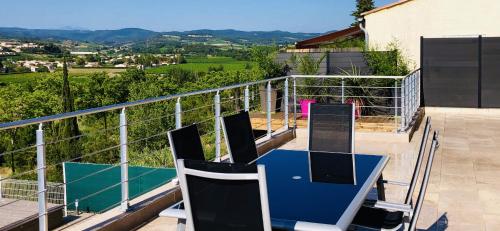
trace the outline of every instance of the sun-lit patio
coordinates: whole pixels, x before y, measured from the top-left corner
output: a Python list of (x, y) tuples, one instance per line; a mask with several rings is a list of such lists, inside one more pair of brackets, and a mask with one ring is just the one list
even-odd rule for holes
[[(490, 231), (500, 229), (500, 185), (498, 181), (500, 174), (500, 145), (500, 132), (496, 128), (500, 126), (500, 111), (495, 110), (447, 109), (428, 108), (425, 116), (431, 116), (433, 129), (440, 131), (440, 147), (437, 152), (422, 212), (417, 227), (422, 230), (485, 230)], [(411, 143), (397, 142), (390, 140), (384, 139), (384, 135), (356, 138), (356, 153), (385, 154), (390, 156), (389, 162), (383, 173), (386, 179), (408, 182), (411, 178), (411, 173), (418, 151), (419, 139), (423, 135), (420, 127)], [(138, 230), (176, 230), (177, 220), (172, 218), (159, 217), (144, 225)], [(290, 149), (305, 150), (307, 145), (307, 129), (297, 129), (297, 138), (279, 148), (284, 149)], [(398, 186), (387, 186), (386, 195), (388, 201), (403, 202), (406, 189)]]
[[(308, 130), (311, 126), (311, 114), (304, 116), (304, 106), (298, 104), (301, 94), (312, 94), (321, 101), (331, 103), (318, 105), (332, 105), (349, 106), (350, 119), (346, 120), (328, 115), (331, 122), (343, 121), (350, 124), (349, 137), (354, 134), (354, 153), (381, 157), (378, 167), (388, 157), (387, 165), (370, 170), (371, 182), (362, 184), (366, 192), (372, 188), (368, 196), (357, 193), (361, 198), (377, 199), (378, 194), (374, 182), (380, 172), (385, 180), (410, 184), (417, 161), (426, 118), (431, 118), (431, 132), (439, 132), (439, 147), (436, 152), (422, 209), (418, 217), (417, 228), (423, 230), (495, 230), (499, 229), (500, 186), (496, 177), (500, 175), (499, 142), (500, 132), (496, 129), (500, 124), (500, 111), (495, 109), (456, 109), (419, 107), (419, 70), (408, 76), (377, 77), (355, 76), (290, 76), (238, 85), (128, 103), (107, 108), (93, 109), (97, 112), (120, 109), (120, 145), (111, 147), (120, 149), (120, 163), (69, 178), (57, 185), (64, 186), (64, 194), (57, 194), (58, 198), (64, 195), (64, 202), (57, 202), (61, 211), (65, 207), (64, 224), (56, 230), (93, 230), (101, 228), (152, 230), (178, 230), (178, 219), (159, 216), (160, 212), (181, 200), (181, 191), (175, 176), (175, 168), (153, 168), (138, 175), (128, 176), (128, 168), (116, 168), (127, 165), (127, 146), (131, 147), (138, 142), (161, 136), (163, 144), (173, 145), (170, 132), (175, 124), (175, 130), (193, 126), (189, 123), (199, 124), (201, 131), (195, 135), (202, 138), (201, 149), (215, 150), (215, 156), (208, 160), (232, 160), (227, 133), (225, 117), (246, 114), (252, 142), (259, 131), (256, 148), (261, 155), (275, 148), (286, 150), (307, 150), (310, 137)], [(128, 131), (124, 128), (140, 125), (150, 130), (154, 127), (135, 122), (127, 123), (126, 114), (134, 107), (163, 101), (171, 103), (174, 113), (168, 111), (173, 120), (165, 122), (169, 130), (127, 142)], [(400, 203), (404, 202), (408, 187), (385, 184), (385, 201)], [(105, 178), (97, 175), (115, 168), (113, 181), (80, 195), (68, 186), (72, 184), (80, 185), (80, 191), (99, 184)], [(138, 178), (145, 179), (161, 178), (161, 182), (153, 187), (139, 184), (144, 190), (133, 196), (128, 195), (129, 190), (137, 186), (137, 182), (126, 185)], [(21, 123), (3, 124), (4, 128), (15, 128), (19, 126), (45, 123), (74, 115), (56, 115), (55, 117), (39, 118)], [(367, 80), (363, 86), (345, 84), (348, 78), (356, 80), (388, 79), (390, 85), (368, 85), (374, 83)], [(272, 80), (283, 90), (283, 96), (275, 98), (277, 111), (272, 111)], [(182, 105), (185, 100), (207, 98), (214, 98), (212, 103)], [(332, 82), (318, 82), (314, 85), (301, 85), (300, 78), (328, 79)], [(415, 192), (419, 192), (420, 184), (425, 175), (426, 163), (421, 168)], [(36, 222), (38, 212), (33, 201), (33, 207), (27, 216), (32, 215), (30, 222)], [(160, 177), (146, 177), (160, 169), (171, 172)], [(31, 190), (34, 202), (45, 193)], [(337, 104), (354, 99), (367, 104)], [(306, 92), (302, 88), (321, 88), (324, 92)], [(422, 159), (427, 160), (431, 147), (429, 143)], [(242, 91), (245, 96), (237, 98), (232, 95), (236, 91)], [(207, 117), (189, 117), (192, 112), (200, 113)], [(25, 198), (21, 197), (7, 203), (22, 203)], [(170, 151), (163, 149), (162, 156), (170, 157)], [(36, 149), (38, 155), (43, 157), (45, 150)], [(106, 191), (113, 191), (112, 197), (101, 194)], [(325, 135), (324, 130), (320, 138), (330, 138), (337, 136)], [(352, 221), (348, 221), (340, 230), (345, 230)], [(418, 193), (413, 193), (414, 201), (418, 201)], [(157, 119), (138, 118), (143, 122)], [(43, 142), (37, 147), (44, 147), (43, 137), (37, 136)], [(108, 207), (100, 205), (101, 201), (106, 201)], [(62, 222), (63, 215), (59, 214), (58, 222)], [(44, 131), (40, 125), (37, 135)], [(3, 203), (0, 207), (7, 208), (9, 204)], [(49, 201), (55, 196), (49, 192)], [(356, 94), (356, 89), (366, 88)], [(64, 178), (69, 173), (65, 169)], [(101, 206), (99, 211), (94, 206)], [(56, 224), (49, 219), (49, 224)]]

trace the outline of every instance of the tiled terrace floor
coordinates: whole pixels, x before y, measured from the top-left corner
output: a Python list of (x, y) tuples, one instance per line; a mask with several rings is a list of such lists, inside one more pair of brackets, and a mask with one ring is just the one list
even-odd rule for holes
[[(475, 110), (467, 111), (443, 110), (428, 110), (427, 115), (432, 117), (433, 129), (439, 130), (441, 145), (436, 155), (424, 206), (419, 221), (418, 228), (422, 230), (485, 230), (489, 231), (500, 230), (500, 113), (496, 111), (479, 111)], [(391, 180), (408, 181), (413, 167), (422, 131), (419, 129), (411, 143), (392, 142), (387, 139), (370, 140), (366, 139), (356, 139), (356, 153), (385, 154), (390, 156), (390, 161), (384, 172), (384, 177)], [(157, 218), (139, 230), (175, 230), (177, 220), (166, 218)], [(283, 149), (306, 149), (306, 130), (302, 129), (297, 132), (297, 138), (285, 145)], [(395, 186), (389, 186), (386, 190), (388, 201), (403, 201), (405, 190)]]

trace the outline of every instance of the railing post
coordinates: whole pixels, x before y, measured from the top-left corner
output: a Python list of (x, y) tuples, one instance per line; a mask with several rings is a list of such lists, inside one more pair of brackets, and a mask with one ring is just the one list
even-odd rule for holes
[(398, 87), (397, 80), (395, 80), (394, 85), (394, 114), (395, 128), (396, 134), (398, 131), (398, 123), (397, 119), (398, 113)]
[(416, 72), (418, 73), (417, 78), (417, 103), (418, 109), (421, 105), (421, 98), (420, 100), (421, 94), (421, 71), (419, 70)]
[(45, 154), (46, 154), (44, 137), (43, 124), (39, 124), (39, 128), (36, 132), (36, 139), (37, 161), (38, 197), (38, 207), (39, 231), (47, 231), (48, 229), (47, 199), (46, 178), (46, 159)]
[(175, 119), (176, 129), (178, 129), (182, 127), (182, 110), (180, 100), (182, 98), (177, 98), (177, 101), (175, 107)]
[(406, 82), (405, 80), (406, 86), (405, 85), (406, 93), (405, 97), (406, 107), (406, 111), (405, 116), (406, 114), (405, 125), (405, 130), (408, 125), (410, 121), (411, 113), (411, 101), (410, 97), (411, 91), (411, 80), (410, 78), (406, 78)]
[(407, 116), (408, 118), (407, 123), (411, 122), (410, 121), (409, 119), (411, 116), (413, 108), (413, 104), (411, 96), (412, 96), (412, 75), (411, 75), (407, 77), (408, 79), (407, 83), (407, 87), (408, 95), (407, 93), (408, 99), (408, 111)]
[(66, 173), (65, 162), (61, 163), (63, 164), (62, 168), (63, 172), (63, 190), (64, 208), (64, 217), (66, 217), (68, 216), (67, 201), (67, 188)]
[(271, 83), (270, 80), (267, 84), (267, 111), (266, 109), (267, 117), (267, 138), (271, 138), (272, 134), (272, 125), (271, 108), (271, 94), (272, 92)]
[(129, 194), (128, 179), (129, 181), (128, 174), (128, 132), (127, 125), (126, 110), (127, 109), (123, 108), (120, 114), (120, 154), (121, 176), (121, 211), (126, 212), (129, 207)]
[(410, 114), (412, 118), (415, 112), (416, 106), (416, 82), (415, 73), (413, 73), (411, 77), (411, 83), (412, 87), (411, 88), (412, 92), (411, 93), (412, 97), (411, 101), (412, 103), (411, 108), (412, 110)]
[(296, 83), (296, 79), (297, 78), (293, 77), (293, 111), (294, 117), (293, 115), (294, 121), (294, 123), (293, 126), (295, 130), (297, 127), (297, 96)]
[(221, 134), (220, 127), (221, 129), (220, 120), (221, 112), (220, 97), (220, 93), (218, 90), (214, 98), (215, 114), (215, 160), (216, 162), (220, 162), (221, 158)]
[(404, 90), (405, 88), (404, 94), (405, 98), (404, 96), (405, 101), (404, 99), (405, 105), (404, 103), (405, 113), (405, 119), (404, 128), (405, 130), (408, 123), (409, 109), (409, 79), (406, 77), (405, 76), (404, 83)]
[(344, 79), (342, 76), (341, 85), (341, 98), (342, 96), (341, 101), (343, 105), (345, 102), (345, 84)]
[[(412, 96), (412, 77), (411, 75), (407, 77), (408, 79), (407, 83), (407, 87), (408, 95), (407, 93), (408, 99), (408, 111), (407, 115), (408, 119), (411, 117), (412, 112), (413, 108), (412, 107), (413, 104), (411, 96)], [(409, 120), (407, 120), (407, 124), (409, 121)]]
[(402, 80), (401, 87), (401, 91), (400, 89), (401, 95), (401, 120), (400, 131), (404, 131), (405, 125), (406, 122), (404, 121), (406, 120), (405, 115), (405, 109), (406, 111), (405, 102), (405, 78), (403, 78)]
[(246, 112), (249, 112), (250, 110), (250, 103), (249, 101), (250, 97), (249, 86), (247, 86), (245, 87), (244, 96), (244, 107)]
[(283, 98), (284, 106), (284, 125), (285, 129), (288, 129), (289, 125), (289, 106), (288, 108), (289, 100), (289, 82), (288, 78), (285, 79), (284, 88), (284, 94)]

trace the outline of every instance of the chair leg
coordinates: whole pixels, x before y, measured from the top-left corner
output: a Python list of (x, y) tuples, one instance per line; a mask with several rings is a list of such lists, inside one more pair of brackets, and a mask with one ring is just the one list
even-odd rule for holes
[(381, 175), (378, 180), (377, 183), (377, 188), (378, 200), (383, 201), (387, 200), (386, 199), (385, 194), (385, 190), (383, 180), (383, 175)]
[(177, 231), (185, 231), (186, 225), (186, 219), (178, 219), (177, 224)]

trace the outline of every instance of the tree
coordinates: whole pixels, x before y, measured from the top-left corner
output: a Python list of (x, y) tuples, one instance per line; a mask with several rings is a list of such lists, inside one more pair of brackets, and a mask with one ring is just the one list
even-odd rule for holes
[[(61, 161), (74, 158), (79, 155), (80, 149), (78, 146), (78, 137), (80, 134), (77, 118), (73, 117), (74, 118), (64, 119), (60, 133), (63, 139), (69, 139), (68, 142), (61, 142)], [(68, 70), (66, 60), (67, 59), (63, 58), (63, 76), (62, 101), (62, 105), (63, 113), (72, 112), (75, 110), (74, 103), (74, 99), (71, 93), (70, 85), (68, 77)]]
[(94, 55), (86, 55), (86, 61), (89, 62), (98, 62), (98, 57)]
[(50, 72), (48, 68), (49, 67), (43, 66), (39, 66), (37, 70), (36, 71), (40, 73), (45, 72)]
[(80, 57), (77, 57), (76, 61), (76, 65), (81, 66), (85, 65), (86, 62), (84, 61), (86, 60)]
[(52, 44), (54, 43), (50, 43), (43, 46), (43, 48), (44, 52), (48, 54), (61, 54), (63, 52), (61, 48), (59, 46)]
[(360, 23), (357, 20), (360, 18), (362, 13), (369, 11), (375, 8), (373, 0), (356, 0), (356, 10), (351, 13), (353, 14), (351, 14), (354, 18), (355, 21), (353, 22), (352, 26), (356, 26)]
[(208, 70), (209, 74), (211, 72), (220, 72), (224, 71), (224, 67), (221, 63), (220, 65), (216, 67), (212, 66), (210, 66), (209, 65)]
[(277, 77), (286, 76), (288, 71), (285, 65), (276, 62), (275, 60), (277, 52), (277, 48), (275, 47), (263, 46), (253, 47), (251, 51), (252, 56), (252, 60), (258, 64), (259, 68), (263, 70), (266, 74), (266, 78), (270, 78)]
[(178, 55), (177, 56), (177, 64), (183, 64), (187, 63), (187, 61), (184, 57), (184, 56), (180, 54)]

